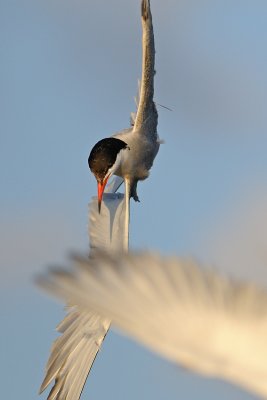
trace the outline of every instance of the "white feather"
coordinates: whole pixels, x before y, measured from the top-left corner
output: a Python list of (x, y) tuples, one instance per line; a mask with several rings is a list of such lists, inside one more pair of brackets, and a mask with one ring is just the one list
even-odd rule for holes
[(66, 300), (70, 298), (82, 308), (84, 313), (94, 310), (104, 317), (111, 319), (116, 326), (156, 352), (169, 359), (204, 375), (220, 377), (237, 384), (267, 399), (267, 292), (249, 283), (238, 283), (200, 267), (195, 263), (174, 258), (163, 258), (154, 254), (146, 253), (131, 255), (121, 253), (110, 255), (101, 254), (96, 258), (88, 261), (78, 257), (74, 264), (75, 268), (68, 275), (68, 285), (64, 279), (64, 275), (50, 273), (46, 280), (46, 285), (52, 287), (53, 294)]
[[(110, 325), (110, 320), (106, 318), (102, 318), (97, 314), (90, 312), (84, 312), (78, 307), (76, 302), (72, 302), (71, 299), (66, 299), (66, 303), (70, 305), (68, 313), (57, 329), (61, 334), (54, 343), (51, 349), (51, 354), (47, 364), (45, 377), (40, 389), (41, 394), (54, 380), (54, 384), (48, 396), (48, 400), (77, 400), (79, 399), (88, 375)], [(101, 249), (111, 251), (117, 251), (122, 250), (123, 243), (120, 236), (124, 234), (125, 208), (124, 195), (119, 193), (105, 193), (100, 215), (98, 209), (97, 199), (93, 198), (89, 207), (89, 227), (88, 231), (90, 242), (90, 257), (94, 257), (94, 251)], [(117, 179), (106, 189), (110, 191), (117, 190), (121, 183), (121, 179)], [(51, 291), (53, 286), (51, 281)], [(39, 283), (43, 286), (43, 282)], [(67, 278), (65, 282), (67, 285)]]
[(102, 249), (117, 251), (122, 249), (122, 238), (124, 234), (125, 224), (124, 225), (125, 217), (125, 208), (124, 195), (120, 193), (104, 193), (101, 209), (101, 214), (99, 214), (98, 207), (98, 202), (96, 197), (93, 198), (89, 208), (89, 240), (91, 251)]
[[(46, 376), (40, 389), (41, 393), (55, 379), (55, 383), (50, 392), (48, 398), (49, 400), (60, 399), (78, 399), (82, 391), (86, 379), (109, 326), (109, 320), (101, 318), (95, 314), (86, 312), (81, 312), (77, 311), (77, 307), (73, 307), (62, 322), (56, 329), (62, 334), (54, 343), (51, 350), (51, 354), (47, 365)], [(71, 320), (71, 324), (67, 323), (67, 320)]]

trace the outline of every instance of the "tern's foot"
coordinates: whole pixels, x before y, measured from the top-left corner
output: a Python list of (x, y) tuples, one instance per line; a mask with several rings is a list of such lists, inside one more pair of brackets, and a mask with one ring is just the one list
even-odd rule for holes
[(137, 194), (137, 184), (138, 180), (136, 179), (132, 181), (131, 184), (130, 197), (132, 197), (136, 202), (140, 202), (140, 201)]
[(140, 201), (137, 194), (137, 182), (133, 185), (132, 185), (130, 197), (132, 197), (136, 202), (140, 202)]
[(132, 196), (133, 198), (136, 202), (140, 202), (139, 197), (138, 198), (137, 194), (136, 194)]
[(136, 191), (137, 190), (133, 190), (132, 188), (130, 197), (132, 197), (136, 202), (140, 202), (139, 198)]

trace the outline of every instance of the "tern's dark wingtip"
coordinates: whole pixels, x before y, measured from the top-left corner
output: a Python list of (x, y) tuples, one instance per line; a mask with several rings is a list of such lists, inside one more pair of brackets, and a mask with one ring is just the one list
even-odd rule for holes
[(149, 18), (150, 5), (150, 1), (148, 0), (142, 0), (141, 7), (141, 14), (143, 19), (146, 20)]

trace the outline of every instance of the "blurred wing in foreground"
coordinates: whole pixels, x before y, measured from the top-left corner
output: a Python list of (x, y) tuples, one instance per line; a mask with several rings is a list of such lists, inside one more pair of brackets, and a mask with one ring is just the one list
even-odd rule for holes
[(86, 315), (92, 309), (104, 317), (108, 317), (116, 326), (161, 355), (188, 368), (206, 375), (220, 377), (235, 383), (267, 399), (267, 293), (251, 284), (235, 282), (220, 276), (214, 272), (208, 271), (191, 262), (172, 258), (163, 258), (150, 253), (143, 253), (135, 255), (120, 254), (116, 255), (99, 254), (96, 258), (89, 260), (77, 257), (74, 260), (74, 267), (71, 271), (53, 270), (41, 280), (41, 285), (53, 294), (64, 300), (71, 299), (73, 303), (78, 304)]
[[(51, 349), (51, 353), (46, 368), (46, 375), (40, 389), (40, 393), (44, 391), (50, 384), (51, 382), (55, 381), (47, 400), (77, 400), (79, 399), (88, 375), (110, 325), (110, 319), (100, 317), (99, 315), (91, 312), (81, 310), (75, 301), (73, 302), (66, 298), (66, 304), (68, 304), (68, 314), (56, 329), (62, 334), (55, 341)], [(89, 208), (89, 220), (90, 258), (94, 258), (94, 251), (101, 249), (108, 251), (115, 251), (122, 250), (122, 236), (124, 227), (125, 209), (124, 195), (119, 193), (105, 193), (101, 214), (98, 211), (98, 207), (97, 198), (93, 198)], [(117, 179), (109, 186), (108, 190), (117, 190), (121, 182)]]

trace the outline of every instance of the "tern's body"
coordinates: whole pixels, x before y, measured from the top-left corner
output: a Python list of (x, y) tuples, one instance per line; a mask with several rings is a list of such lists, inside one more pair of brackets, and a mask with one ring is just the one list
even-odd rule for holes
[(128, 129), (113, 136), (123, 141), (129, 146), (121, 152), (121, 161), (114, 173), (114, 174), (130, 181), (131, 190), (131, 194), (137, 201), (136, 186), (138, 181), (146, 179), (153, 164), (154, 159), (157, 154), (159, 147), (159, 142), (157, 134), (145, 135), (141, 132), (134, 132), (132, 128)]

